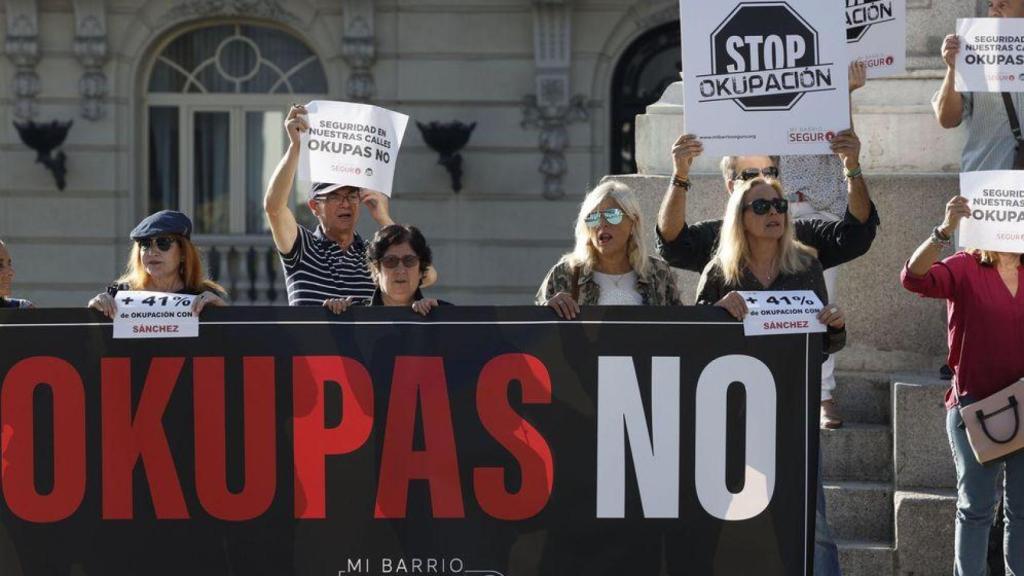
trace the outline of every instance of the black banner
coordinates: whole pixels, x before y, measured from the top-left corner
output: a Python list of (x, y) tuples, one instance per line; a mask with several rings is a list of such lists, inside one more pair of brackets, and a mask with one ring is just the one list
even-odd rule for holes
[(113, 340), (110, 322), (89, 310), (0, 311), (0, 426), (3, 436), (2, 497), (0, 501), (0, 570), (4, 576), (54, 574), (294, 575), (493, 574), (509, 575), (810, 574), (816, 481), (820, 335), (744, 338), (741, 325), (712, 308), (587, 308), (576, 321), (558, 321), (548, 308), (451, 308), (435, 309), (426, 320), (404, 309), (365, 308), (333, 316), (320, 309), (242, 308), (206, 310), (198, 339)]

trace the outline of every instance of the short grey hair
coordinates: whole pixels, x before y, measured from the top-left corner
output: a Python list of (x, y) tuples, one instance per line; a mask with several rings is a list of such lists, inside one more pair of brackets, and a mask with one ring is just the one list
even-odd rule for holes
[[(737, 175), (735, 171), (738, 161), (742, 156), (735, 155), (737, 156), (723, 156), (720, 163), (720, 169), (722, 173), (723, 179), (727, 182), (735, 179)], [(776, 168), (779, 169), (780, 160), (780, 156), (776, 155), (770, 155), (769, 157)]]

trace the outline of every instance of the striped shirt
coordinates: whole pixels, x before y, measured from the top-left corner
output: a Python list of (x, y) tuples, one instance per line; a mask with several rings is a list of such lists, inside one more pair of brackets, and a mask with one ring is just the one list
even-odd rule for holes
[(296, 241), (289, 254), (280, 253), (285, 272), (289, 306), (320, 306), (326, 299), (352, 297), (359, 303), (368, 300), (373, 296), (375, 285), (370, 275), (366, 257), (366, 245), (358, 233), (347, 250), (342, 250), (338, 243), (325, 236), (321, 227), (312, 232), (299, 224)]

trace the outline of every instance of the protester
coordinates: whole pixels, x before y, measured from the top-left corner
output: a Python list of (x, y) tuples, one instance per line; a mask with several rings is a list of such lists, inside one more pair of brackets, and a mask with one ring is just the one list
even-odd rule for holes
[(34, 306), (30, 301), (23, 299), (12, 298), (12, 285), (15, 275), (15, 271), (12, 258), (4, 242), (0, 239), (0, 309), (23, 308), (33, 308)]
[[(941, 50), (941, 56), (946, 65), (946, 72), (941, 88), (933, 95), (932, 104), (937, 119), (942, 128), (953, 128), (965, 123), (966, 137), (961, 156), (961, 171), (1001, 170), (1014, 168), (1014, 159), (1017, 143), (1011, 130), (1007, 107), (1002, 94), (995, 92), (961, 93), (955, 90), (955, 69), (957, 56), (961, 48), (960, 38), (953, 34), (945, 36)], [(1024, 0), (990, 0), (988, 4), (988, 16), (994, 18), (1024, 18)], [(1007, 93), (1019, 123), (1024, 124), (1024, 96), (1021, 92)]]
[[(376, 287), (366, 304), (376, 306), (393, 306), (410, 307), (417, 313), (426, 317), (433, 308), (448, 303), (434, 299), (425, 298), (420, 290), (433, 284), (437, 277), (432, 266), (432, 252), (420, 230), (414, 226), (391, 224), (379, 229), (369, 244), (367, 251), (367, 257)], [(326, 299), (322, 305), (338, 315), (357, 302), (354, 297)]]
[[(806, 220), (839, 221), (846, 211), (847, 197), (846, 167), (836, 154), (820, 154), (816, 155), (785, 155), (779, 157), (778, 167), (781, 174), (785, 174), (784, 182), (791, 216), (795, 221)], [(832, 354), (822, 366), (821, 409), (821, 427), (832, 429), (840, 428), (843, 423), (832, 394), (837, 386), (834, 374), (835, 358)], [(849, 90), (851, 94), (866, 84), (866, 65), (859, 60), (849, 64)], [(835, 266), (823, 271), (829, 298), (834, 300), (839, 267)]]
[(226, 291), (219, 285), (206, 277), (199, 252), (191, 241), (192, 222), (184, 213), (168, 210), (164, 210), (146, 217), (131, 231), (130, 237), (134, 242), (124, 274), (104, 291), (89, 301), (88, 305), (113, 319), (117, 309), (115, 297), (119, 290), (140, 290), (191, 295), (196, 296), (192, 306), (194, 312), (199, 313), (207, 306), (226, 306)]
[[(795, 235), (800, 242), (814, 249), (823, 268), (827, 270), (852, 260), (866, 253), (874, 240), (879, 219), (869, 195), (859, 162), (861, 142), (851, 129), (837, 134), (830, 143), (831, 148), (841, 162), (846, 174), (846, 206), (843, 219), (804, 218), (794, 222)], [(722, 224), (722, 220), (711, 220), (690, 224), (686, 222), (686, 194), (690, 187), (689, 172), (693, 159), (702, 153), (704, 147), (694, 135), (682, 135), (673, 146), (674, 176), (661, 205), (657, 229), (659, 252), (671, 265), (700, 273), (707, 264), (716, 246)], [(726, 191), (731, 192), (738, 184), (756, 177), (795, 179), (801, 187), (806, 174), (789, 175), (779, 170), (779, 157), (759, 156), (725, 156), (720, 163)], [(832, 393), (835, 387), (833, 362), (827, 362), (822, 368), (822, 427), (835, 428), (842, 424), (835, 409)]]
[(364, 205), (380, 227), (392, 224), (387, 195), (342, 184), (314, 183), (308, 191), (306, 204), (318, 221), (317, 230), (311, 231), (299, 224), (288, 204), (300, 157), (300, 134), (309, 129), (305, 106), (293, 105), (284, 123), (290, 144), (270, 180), (264, 199), (264, 205), (275, 244), (284, 266), (289, 305), (322, 305), (325, 300), (351, 298), (363, 302), (371, 297), (375, 287), (367, 266), (365, 241), (356, 233), (360, 205)]
[(945, 394), (946, 426), (957, 474), (958, 497), (955, 527), (955, 574), (965, 576), (986, 575), (989, 535), (999, 501), (998, 477), (1005, 473), (1003, 502), (1005, 518), (1004, 557), (1006, 574), (1024, 574), (1024, 452), (1018, 452), (996, 462), (983, 465), (974, 457), (958, 408), (983, 399), (1024, 378), (1024, 276), (1024, 261), (1021, 254), (972, 250), (962, 251), (941, 261), (939, 257), (963, 218), (971, 215), (967, 198), (956, 196), (947, 203), (945, 219), (915, 251), (901, 273), (903, 287), (924, 297), (946, 299), (948, 308), (948, 363), (954, 374), (951, 388)]
[[(821, 263), (815, 257), (812, 249), (794, 238), (794, 228), (783, 189), (777, 180), (757, 177), (737, 185), (728, 201), (721, 229), (721, 237), (713, 257), (703, 272), (697, 290), (697, 304), (721, 306), (737, 319), (743, 319), (748, 312), (745, 300), (737, 291), (781, 290), (813, 290), (824, 305), (817, 318), (828, 327), (823, 336), (823, 352), (830, 355), (845, 346), (846, 334), (844, 312), (828, 299)], [(814, 575), (821, 576), (841, 574), (838, 558), (838, 550), (828, 527), (823, 489), (819, 474), (815, 536)]]
[(620, 183), (610, 182), (600, 185), (587, 194), (581, 206), (575, 226), (575, 246), (573, 251), (563, 256), (547, 274), (536, 296), (536, 304), (550, 306), (561, 319), (573, 319), (579, 313), (581, 305), (641, 305), (654, 306), (677, 305), (681, 302), (674, 275), (666, 263), (648, 254), (648, 250), (643, 240), (644, 226), (638, 201), (632, 190)]

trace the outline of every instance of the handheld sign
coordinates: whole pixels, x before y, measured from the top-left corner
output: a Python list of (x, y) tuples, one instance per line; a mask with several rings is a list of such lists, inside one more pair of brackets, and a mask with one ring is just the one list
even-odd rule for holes
[(1003, 252), (1024, 253), (1024, 183), (1020, 171), (1004, 170), (960, 173), (961, 195), (969, 199), (972, 217), (961, 220), (958, 237), (959, 247)]
[(750, 336), (825, 332), (827, 328), (816, 317), (823, 307), (821, 302), (813, 291), (741, 291), (749, 311), (744, 320), (744, 334)]
[(868, 78), (875, 78), (899, 75), (906, 73), (906, 0), (845, 0), (846, 33), (849, 57), (851, 61), (858, 60), (866, 65)]
[(199, 317), (191, 311), (195, 296), (145, 291), (119, 291), (115, 297), (117, 312), (113, 324), (113, 338), (118, 339), (153, 338), (184, 338), (199, 337)]
[(391, 195), (396, 161), (409, 117), (405, 115), (371, 105), (329, 101), (313, 101), (307, 104), (309, 131), (302, 135), (298, 180), (305, 182), (324, 182), (346, 184)]
[(687, 39), (683, 53), (685, 130), (698, 136), (703, 142), (706, 155), (791, 154), (829, 154), (829, 142), (836, 132), (849, 128), (848, 59), (844, 22), (836, 5), (818, 0), (792, 0), (788, 2), (764, 2), (680, 0), (682, 37)]
[(955, 89), (959, 92), (1024, 92), (1024, 18), (974, 18), (957, 20), (957, 34), (960, 39), (960, 50), (957, 56), (955, 72)]

